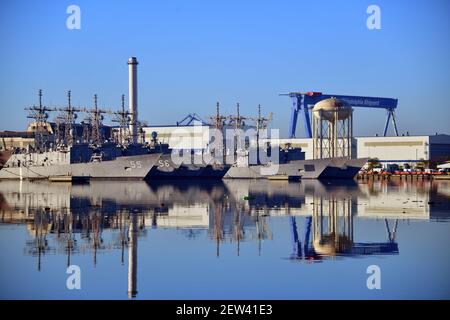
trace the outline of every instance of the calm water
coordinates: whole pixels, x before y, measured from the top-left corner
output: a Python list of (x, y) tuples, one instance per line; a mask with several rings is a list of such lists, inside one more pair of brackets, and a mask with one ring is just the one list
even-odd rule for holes
[[(0, 186), (0, 299), (31, 299), (128, 299), (133, 296), (137, 299), (243, 299), (375, 298), (450, 298), (450, 200), (450, 181), (348, 183), (308, 181), (297, 183), (271, 181), (179, 182), (162, 183), (94, 181), (88, 184), (73, 185), (62, 183), (3, 181)], [(69, 290), (66, 285), (68, 265), (79, 265), (81, 290)], [(381, 271), (381, 290), (368, 290), (367, 283), (369, 265), (378, 265)]]

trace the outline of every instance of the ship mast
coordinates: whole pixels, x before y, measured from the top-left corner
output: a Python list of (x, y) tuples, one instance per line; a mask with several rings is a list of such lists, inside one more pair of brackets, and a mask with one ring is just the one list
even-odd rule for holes
[(99, 109), (97, 103), (97, 94), (94, 94), (94, 107), (90, 109), (83, 108), (81, 111), (88, 113), (89, 121), (90, 123), (92, 128), (91, 135), (91, 143), (96, 146), (100, 146), (102, 144), (103, 140), (103, 136), (100, 130), (102, 126), (103, 114), (108, 113), (108, 111), (103, 109)]
[(131, 113), (130, 112), (125, 110), (125, 95), (122, 94), (121, 99), (121, 109), (122, 110), (111, 113), (116, 117), (111, 121), (118, 123), (119, 125), (118, 139), (118, 143), (122, 145), (127, 145), (129, 142), (130, 132), (129, 134), (130, 117)]
[(260, 144), (259, 140), (260, 134), (260, 130), (266, 130), (268, 126), (273, 117), (273, 116), (272, 112), (271, 114), (270, 112), (268, 117), (263, 117), (261, 114), (261, 106), (259, 103), (258, 108), (258, 117), (256, 118), (249, 118), (254, 121), (256, 125), (256, 139), (257, 157), (257, 161), (258, 165), (260, 163), (259, 152)]
[(49, 122), (48, 124), (47, 120), (49, 116), (48, 112), (52, 111), (56, 111), (56, 109), (47, 107), (42, 104), (42, 89), (39, 89), (38, 95), (39, 97), (39, 106), (34, 105), (30, 107), (25, 108), (25, 110), (29, 111), (29, 115), (27, 117), (35, 120), (35, 136), (36, 148), (41, 151), (45, 150), (46, 140), (46, 136), (49, 134), (48, 129)]
[(70, 89), (67, 93), (68, 104), (67, 107), (62, 108), (58, 108), (58, 111), (61, 111), (63, 114), (61, 118), (63, 119), (64, 123), (64, 144), (67, 146), (72, 146), (74, 138), (73, 129), (75, 122), (76, 117), (77, 119), (77, 112), (81, 112), (82, 110), (80, 108), (76, 108), (72, 106), (71, 101), (71, 93)]
[[(222, 160), (224, 164), (225, 162), (225, 145), (224, 141), (223, 132), (222, 130), (224, 126), (224, 122), (228, 118), (220, 114), (220, 106), (219, 102), (217, 102), (216, 107), (216, 115), (208, 118), (211, 118), (212, 124), (216, 130), (216, 134), (218, 133), (217, 131), (220, 131), (222, 139), (221, 144), (222, 142)], [(215, 152), (217, 148), (215, 148), (211, 153), (215, 158)]]
[(238, 146), (237, 147), (238, 141), (238, 131), (242, 128), (244, 124), (244, 120), (249, 119), (249, 118), (241, 116), (240, 111), (240, 105), (238, 102), (236, 106), (237, 112), (237, 114), (233, 116), (234, 115), (232, 115), (227, 118), (230, 120), (230, 125), (234, 125), (235, 133), (233, 137), (234, 141), (234, 150), (233, 150), (235, 157), (237, 152)]
[(234, 116), (229, 116), (228, 119), (230, 120), (230, 124), (233, 124), (235, 129), (236, 130), (241, 129), (244, 124), (244, 120), (249, 119), (240, 115), (240, 105), (238, 102), (236, 106), (237, 110), (237, 114)]
[(212, 125), (213, 125), (215, 129), (219, 129), (219, 130), (223, 129), (224, 123), (224, 121), (228, 118), (220, 114), (220, 106), (219, 102), (217, 102), (216, 107), (216, 114), (215, 116), (209, 117), (212, 121)]

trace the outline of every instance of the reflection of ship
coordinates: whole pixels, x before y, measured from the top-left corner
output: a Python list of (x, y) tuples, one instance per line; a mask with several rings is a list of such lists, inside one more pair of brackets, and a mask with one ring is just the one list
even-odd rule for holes
[[(297, 261), (322, 261), (326, 258), (399, 254), (396, 235), (401, 219), (429, 219), (428, 215), (381, 212), (381, 205), (378, 210), (365, 210), (369, 191), (371, 198), (383, 198), (385, 194), (394, 194), (388, 187), (399, 189), (403, 187), (384, 181), (371, 186), (358, 184), (352, 181), (344, 184), (338, 182), (328, 183), (313, 180), (294, 183), (287, 181), (254, 180), (198, 181), (155, 181), (148, 183), (144, 181), (119, 181), (112, 183), (100, 180), (93, 180), (86, 184), (52, 183), (45, 181), (19, 181), (9, 180), (0, 182), (0, 223), (25, 224), (31, 237), (25, 244), (25, 253), (36, 257), (38, 271), (45, 268), (45, 255), (54, 254), (67, 256), (66, 264), (71, 265), (72, 255), (91, 253), (95, 266), (100, 252), (115, 250), (122, 252), (119, 263), (127, 264), (126, 251), (128, 249), (128, 294), (130, 298), (137, 295), (137, 282), (138, 242), (156, 227), (160, 229), (175, 228), (188, 239), (207, 239), (214, 242), (216, 255), (226, 259), (231, 244), (239, 257), (248, 250), (248, 244), (242, 251), (242, 244), (252, 242), (259, 255), (266, 254), (263, 249), (264, 242), (282, 238), (272, 234), (290, 228), (292, 235), (292, 246), (289, 259)], [(375, 217), (387, 230), (387, 241), (355, 241), (355, 234), (363, 237), (363, 233), (355, 233), (353, 228), (361, 228), (354, 220)], [(422, 185), (403, 182), (407, 191), (404, 195), (401, 190), (395, 196), (400, 198), (415, 195), (414, 201), (428, 200), (435, 201), (436, 186), (421, 190)], [(439, 197), (448, 199), (448, 184), (446, 189), (439, 190)], [(427, 190), (435, 190), (428, 195), (422, 194)], [(404, 202), (392, 202), (401, 207)], [(285, 217), (275, 223), (276, 217)]]
[[(4, 200), (1, 208), (9, 207), (20, 212), (25, 208), (34, 207), (61, 211), (62, 207), (74, 213), (82, 213), (92, 206), (101, 207), (102, 211), (115, 212), (115, 210), (135, 208), (147, 213), (158, 212), (167, 213), (175, 207), (184, 208), (202, 206), (217, 202), (237, 203), (245, 213), (252, 214), (262, 208), (268, 208), (264, 214), (310, 216), (314, 209), (314, 205), (316, 197), (326, 197), (331, 194), (339, 198), (350, 198), (358, 216), (366, 218), (411, 219), (432, 219), (431, 210), (441, 203), (447, 203), (448, 198), (443, 184), (430, 181), (428, 187), (422, 188), (421, 183), (415, 184), (404, 181), (381, 181), (371, 184), (359, 184), (353, 181), (348, 182), (307, 180), (299, 182), (260, 180), (237, 180), (210, 181), (189, 179), (184, 181), (115, 181), (113, 183), (96, 179), (84, 184), (73, 184), (67, 183), (55, 184), (45, 181), (32, 182), (13, 180), (0, 181), (0, 191)], [(440, 206), (443, 210), (437, 217), (446, 217), (444, 207)], [(286, 205), (290, 211), (286, 211)]]

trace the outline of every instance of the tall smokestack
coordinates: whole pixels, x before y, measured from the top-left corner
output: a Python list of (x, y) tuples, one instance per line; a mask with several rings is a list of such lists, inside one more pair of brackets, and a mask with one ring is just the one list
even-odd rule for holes
[(131, 114), (130, 130), (132, 137), (132, 143), (135, 144), (138, 142), (138, 128), (137, 124), (138, 120), (137, 99), (137, 68), (138, 62), (135, 56), (128, 59), (129, 73), (129, 110)]

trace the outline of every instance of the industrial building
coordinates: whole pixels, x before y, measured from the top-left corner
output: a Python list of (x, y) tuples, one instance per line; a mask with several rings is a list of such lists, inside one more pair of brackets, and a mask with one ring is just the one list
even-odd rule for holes
[[(305, 151), (305, 159), (312, 159), (314, 158), (313, 153), (313, 138), (281, 138), (283, 139), (278, 139), (280, 146), (283, 147), (289, 145), (296, 148), (301, 148), (304, 153)], [(356, 144), (357, 138), (353, 137), (351, 146), (353, 158), (360, 157), (358, 156), (357, 155), (357, 148), (356, 150), (357, 142)]]
[[(441, 163), (450, 160), (450, 135), (444, 134), (436, 135), (408, 136), (395, 136), (353, 137), (352, 142), (352, 152), (353, 158), (369, 158), (376, 159), (384, 166), (391, 164), (403, 165), (406, 163), (412, 166), (420, 162), (424, 162)], [(158, 133), (158, 138), (161, 142), (168, 143), (171, 147), (179, 149), (201, 149), (206, 147), (208, 142), (208, 134), (209, 126), (205, 125), (200, 125), (196, 126), (191, 125), (187, 126), (155, 126), (143, 128), (147, 142), (151, 139), (151, 133), (154, 131)], [(305, 159), (313, 159), (313, 138), (282, 138), (277, 140), (282, 148), (288, 144), (294, 147), (300, 147), (305, 153)], [(263, 138), (261, 142), (266, 142)]]
[[(384, 167), (388, 164), (394, 164), (403, 165), (408, 162), (409, 166), (419, 162), (428, 162), (441, 163), (450, 160), (450, 135), (443, 134), (437, 135), (413, 136), (398, 136), (382, 137), (378, 136), (372, 137), (354, 137), (352, 144), (353, 155), (357, 158), (368, 158), (377, 159)], [(294, 138), (292, 139), (280, 139), (280, 145), (290, 144), (294, 147), (301, 147), (305, 154), (306, 159), (313, 159), (313, 139), (307, 138)]]
[(362, 157), (377, 158), (382, 165), (395, 164), (402, 165), (406, 163), (413, 165), (419, 162), (426, 162), (439, 163), (444, 162), (450, 159), (450, 135), (442, 134), (437, 135), (415, 136), (381, 137), (361, 137), (357, 138), (357, 157)]
[(167, 143), (171, 148), (178, 149), (193, 149), (197, 150), (206, 148), (208, 142), (210, 126), (201, 124), (199, 125), (174, 125), (142, 127), (145, 135), (145, 141), (151, 141), (153, 132), (156, 132), (158, 141), (162, 143)]
[[(158, 141), (162, 143), (167, 143), (172, 149), (188, 149), (201, 150), (207, 148), (209, 142), (210, 140), (209, 129), (213, 127), (205, 123), (200, 123), (197, 125), (173, 125), (153, 126), (143, 127), (142, 129), (145, 137), (145, 141), (151, 141), (153, 132), (156, 132)], [(248, 129), (254, 129), (254, 127), (245, 125), (242, 128), (243, 132)], [(231, 125), (226, 124), (223, 129), (233, 129)]]

